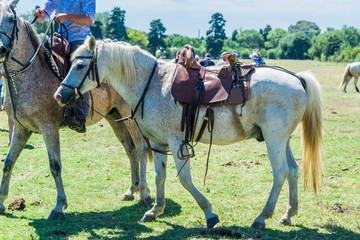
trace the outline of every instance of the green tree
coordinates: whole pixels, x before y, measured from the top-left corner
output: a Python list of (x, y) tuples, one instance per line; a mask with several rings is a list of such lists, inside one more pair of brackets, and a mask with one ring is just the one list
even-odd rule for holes
[(340, 50), (340, 48), (343, 42), (342, 34), (340, 30), (330, 29), (324, 33), (319, 35), (315, 38), (311, 47), (309, 50), (309, 54), (312, 58), (320, 60), (326, 61), (330, 58), (329, 57), (333, 55)]
[(341, 30), (341, 35), (343, 40), (343, 44), (344, 48), (346, 46), (353, 47), (360, 46), (360, 30), (354, 27), (348, 26), (343, 26)]
[(165, 33), (166, 29), (160, 19), (155, 20), (151, 21), (150, 26), (150, 30), (148, 36), (148, 42), (149, 40), (148, 49), (151, 54), (156, 55), (156, 51), (161, 49), (165, 50), (166, 45), (164, 40), (165, 36)]
[(269, 33), (267, 36), (267, 42), (265, 42), (265, 48), (268, 49), (273, 49), (278, 48), (280, 40), (286, 36), (287, 35), (287, 31), (284, 31), (286, 30), (279, 28), (277, 28), (273, 30), (269, 32)]
[(259, 49), (264, 47), (264, 41), (263, 37), (258, 31), (254, 30), (244, 30), (239, 33), (236, 38), (238, 43), (242, 48), (253, 49), (257, 48)]
[(209, 29), (206, 33), (206, 47), (208, 51), (212, 56), (216, 56), (220, 55), (221, 52), (224, 44), (224, 40), (226, 39), (225, 29), (225, 25), (226, 21), (221, 13), (216, 13), (211, 16), (211, 20), (209, 21), (210, 27)]
[(90, 26), (91, 32), (93, 36), (97, 39), (103, 39), (103, 23), (100, 21), (99, 20), (95, 20), (94, 25)]
[(267, 26), (263, 29), (260, 29), (259, 32), (263, 37), (263, 38), (265, 42), (269, 39), (267, 37), (269, 33), (270, 33), (272, 29), (270, 25), (265, 25)]
[(321, 30), (318, 25), (313, 22), (303, 20), (299, 20), (295, 25), (290, 25), (288, 29), (288, 32), (291, 33), (305, 33), (311, 40), (314, 36), (315, 37), (320, 34)]
[(145, 33), (141, 31), (136, 30), (128, 28), (127, 30), (128, 32), (129, 43), (133, 45), (137, 45), (144, 49), (146, 49), (148, 45), (148, 39), (146, 33)]
[(108, 17), (107, 25), (106, 28), (105, 37), (112, 39), (115, 39), (123, 41), (128, 41), (128, 37), (125, 25), (125, 16), (126, 10), (122, 10), (118, 7), (113, 8), (113, 9)]
[(238, 35), (238, 31), (236, 29), (232, 32), (231, 39), (232, 41), (236, 41), (236, 36)]
[(296, 33), (289, 34), (284, 38), (280, 41), (280, 46), (282, 53), (282, 58), (291, 59), (304, 59), (308, 58), (307, 52), (311, 46), (311, 42), (308, 36), (304, 33), (298, 33), (300, 32)]

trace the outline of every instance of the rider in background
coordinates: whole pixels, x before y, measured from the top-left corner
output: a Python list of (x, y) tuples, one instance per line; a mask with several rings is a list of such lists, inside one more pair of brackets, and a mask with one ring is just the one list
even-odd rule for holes
[[(72, 54), (79, 46), (83, 44), (86, 37), (91, 35), (90, 26), (94, 24), (95, 20), (96, 6), (95, 0), (47, 0), (44, 8), (35, 10), (34, 15), (41, 24), (50, 17), (54, 11), (55, 13), (54, 21), (65, 25), (66, 30), (59, 25), (59, 31), (68, 41), (70, 45), (70, 54)], [(73, 115), (65, 119), (64, 122), (68, 125), (70, 129), (74, 130), (80, 133), (85, 133), (86, 131), (85, 124), (86, 118), (89, 112), (89, 92), (82, 95), (84, 99), (79, 99), (75, 102), (76, 106), (73, 110)]]
[(264, 60), (261, 58), (260, 53), (258, 50), (254, 50), (252, 54), (248, 56), (252, 59), (254, 65), (264, 65), (266, 64)]
[(211, 56), (210, 53), (206, 53), (205, 56), (206, 57), (199, 62), (201, 66), (207, 67), (208, 66), (213, 66), (216, 64), (211, 60)]

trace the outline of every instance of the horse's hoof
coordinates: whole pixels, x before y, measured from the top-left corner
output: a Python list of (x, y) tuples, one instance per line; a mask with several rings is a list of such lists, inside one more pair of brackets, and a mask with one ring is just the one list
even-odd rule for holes
[(291, 220), (290, 219), (282, 218), (279, 222), (279, 224), (289, 226), (291, 225)]
[(131, 194), (132, 195), (125, 194), (124, 195), (121, 200), (122, 201), (130, 201), (134, 200), (134, 196)]
[(64, 218), (65, 216), (66, 215), (62, 212), (57, 212), (53, 210), (50, 215), (49, 214), (48, 220), (52, 221), (53, 220), (60, 220)]
[(217, 215), (211, 218), (207, 219), (207, 228), (213, 228), (218, 222), (219, 224), (219, 219)]
[(141, 200), (141, 203), (143, 207), (147, 207), (151, 206), (152, 202), (153, 202), (151, 197), (149, 196)]
[(140, 221), (141, 222), (145, 223), (146, 222), (150, 222), (155, 220), (156, 218), (156, 217), (148, 215), (144, 215)]
[(257, 222), (255, 221), (251, 226), (251, 228), (260, 229), (265, 229), (265, 223)]

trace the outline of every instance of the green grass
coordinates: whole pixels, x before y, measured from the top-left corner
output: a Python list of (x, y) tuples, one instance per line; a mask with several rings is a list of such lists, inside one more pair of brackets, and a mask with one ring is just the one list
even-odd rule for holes
[[(273, 218), (267, 220), (266, 230), (254, 230), (249, 227), (264, 206), (272, 185), (272, 174), (264, 143), (250, 140), (227, 146), (213, 146), (210, 159), (209, 170), (205, 187), (203, 184), (208, 146), (200, 144), (196, 147), (196, 157), (191, 160), (194, 183), (212, 203), (214, 210), (219, 216), (223, 229), (207, 230), (203, 213), (189, 193), (182, 187), (177, 178), (174, 162), (169, 156), (166, 186), (166, 211), (154, 222), (144, 224), (139, 221), (147, 209), (138, 202), (139, 196), (132, 203), (119, 200), (130, 184), (130, 175), (129, 162), (123, 149), (114, 136), (108, 123), (104, 121), (89, 128), (86, 134), (77, 134), (70, 130), (61, 130), (61, 152), (63, 167), (63, 178), (69, 206), (64, 220), (50, 222), (46, 220), (56, 202), (56, 191), (53, 179), (50, 173), (46, 150), (41, 135), (34, 134), (20, 156), (13, 172), (8, 198), (6, 205), (19, 198), (24, 198), (26, 202), (25, 211), (7, 211), (4, 215), (0, 215), (0, 239), (134, 239), (138, 238), (151, 239), (340, 239), (360, 239), (360, 132), (359, 128), (360, 110), (360, 94), (356, 93), (351, 82), (346, 95), (337, 89), (346, 64), (336, 63), (324, 63), (309, 61), (268, 61), (268, 65), (279, 65), (293, 71), (311, 70), (321, 83), (323, 91), (324, 141), (324, 182), (319, 195), (315, 196), (310, 192), (304, 192), (302, 186), (302, 167), (299, 176), (299, 214), (292, 219), (293, 226), (281, 226), (277, 222), (287, 208), (287, 183), (285, 183), (277, 204)], [(7, 118), (5, 112), (0, 112), (0, 154), (3, 159), (7, 152)], [(301, 159), (301, 151), (299, 133), (295, 131), (290, 142), (296, 159)], [(154, 197), (155, 192), (153, 166), (149, 163), (148, 172), (148, 182)]]

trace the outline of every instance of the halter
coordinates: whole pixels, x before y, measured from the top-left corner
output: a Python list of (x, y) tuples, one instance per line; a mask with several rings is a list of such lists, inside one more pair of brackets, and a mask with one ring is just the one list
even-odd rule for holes
[[(87, 71), (79, 85), (76, 87), (71, 86), (62, 82), (61, 85), (74, 91), (78, 92), (78, 93), (82, 99), (83, 97), (83, 96), (81, 92), (77, 89), (80, 89), (85, 81), (87, 77), (93, 81), (96, 81), (97, 83), (97, 87), (101, 86), (100, 85), (100, 81), (98, 69), (97, 65), (97, 61), (98, 49), (97, 47), (93, 55), (91, 56), (78, 56), (74, 58), (77, 59), (90, 59), (90, 63)], [(90, 75), (91, 72), (91, 77)]]
[[(11, 35), (4, 31), (0, 30), (0, 33), (9, 39), (10, 43), (8, 48), (4, 47), (7, 49), (7, 53), (5, 57), (5, 59), (3, 63), (5, 72), (5, 77), (8, 79), (12, 79), (17, 75), (23, 72), (29, 68), (31, 66), (35, 59), (39, 51), (46, 39), (44, 38), (42, 42), (37, 48), (27, 64), (23, 64), (18, 60), (13, 57), (10, 57), (10, 54), (13, 48), (15, 39), (15, 37), (18, 42), (18, 36), (19, 30), (17, 26), (17, 15), (15, 10), (13, 6), (11, 5), (9, 6), (14, 16), (13, 17), (13, 23), (14, 23)], [(6, 64), (9, 59), (9, 58), (23, 67), (20, 70), (14, 71), (10, 74), (9, 70), (8, 72), (7, 64)], [(45, 32), (45, 37), (52, 26), (54, 20), (52, 20), (49, 25)], [(37, 17), (35, 17), (31, 23), (32, 24), (36, 21)]]
[[(62, 82), (61, 85), (72, 90), (73, 90), (74, 94), (76, 91), (82, 99), (83, 98), (82, 94), (79, 90), (84, 83), (87, 77), (92, 80), (97, 82), (97, 87), (101, 86), (100, 85), (100, 81), (98, 69), (97, 64), (98, 48), (96, 48), (94, 54), (91, 56), (78, 56), (74, 58), (77, 59), (90, 59), (91, 63), (87, 71), (79, 85), (75, 87), (69, 85)], [(120, 119), (112, 120), (115, 122), (120, 122), (131, 119), (134, 119), (137, 111), (140, 106), (141, 103), (142, 107), (142, 116), (143, 118), (144, 99), (147, 92), (150, 86), (151, 81), (155, 72), (156, 66), (157, 68), (157, 62), (155, 62), (147, 83), (143, 92), (134, 110), (135, 111), (131, 111), (131, 115)], [(96, 111), (98, 114), (108, 119), (107, 117), (103, 115)], [(90, 72), (92, 76), (91, 78), (90, 76)], [(71, 99), (67, 100), (70, 101)]]
[(12, 17), (13, 23), (13, 28), (11, 34), (11, 35), (6, 32), (2, 30), (0, 30), (0, 34), (4, 35), (4, 36), (10, 40), (9, 48), (4, 47), (8, 50), (6, 55), (5, 57), (5, 61), (7, 61), (9, 57), (10, 52), (12, 49), (14, 44), (15, 36), (17, 41), (18, 39), (18, 34), (19, 30), (17, 26), (17, 17), (15, 9), (10, 5), (11, 6), (9, 6), (13, 14), (13, 19)]

